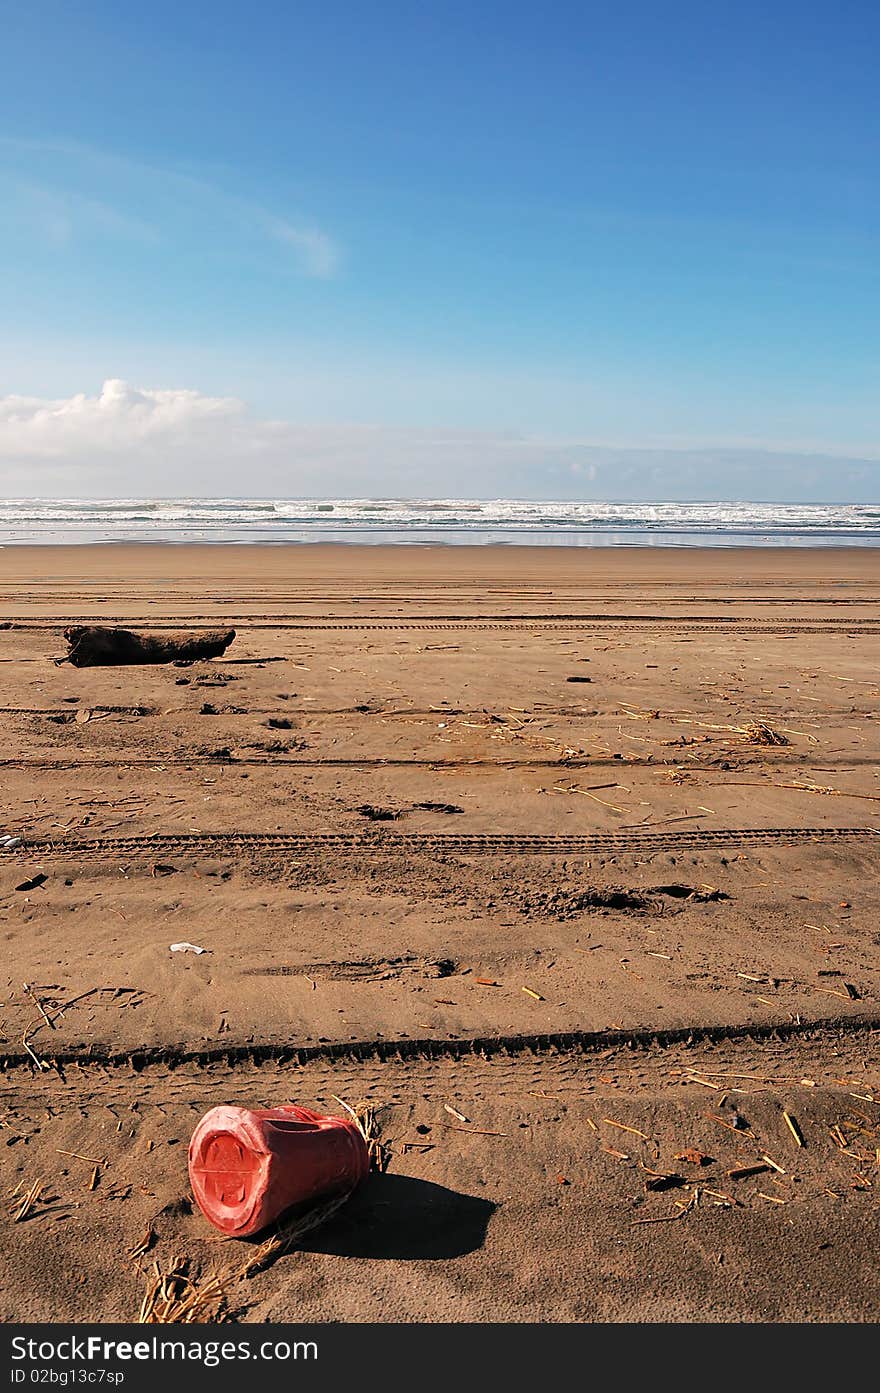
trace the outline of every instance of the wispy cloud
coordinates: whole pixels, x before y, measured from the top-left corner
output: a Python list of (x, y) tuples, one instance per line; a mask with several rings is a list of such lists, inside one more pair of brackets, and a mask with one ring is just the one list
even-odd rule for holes
[(143, 219), (131, 216), (108, 203), (70, 190), (56, 189), (12, 178), (4, 181), (0, 187), (0, 198), (8, 219), (16, 221), (29, 233), (34, 233), (55, 247), (69, 247), (81, 237), (100, 237), (130, 239), (147, 244), (156, 244), (162, 239), (158, 229)]
[(270, 219), (269, 226), (271, 234), (279, 241), (295, 250), (309, 274), (317, 278), (327, 278), (333, 275), (340, 263), (340, 252), (338, 246), (326, 233), (315, 227), (296, 225), (283, 220)]
[(240, 192), (234, 170), (224, 171), (224, 181), (193, 176), (189, 172), (126, 158), (74, 142), (26, 140), (0, 136), (0, 192), (9, 216), (28, 225), (55, 246), (63, 246), (94, 233), (174, 246), (200, 242), (215, 255), (234, 257), (273, 247), (280, 250), (279, 269), (292, 268), (305, 277), (329, 279), (341, 264), (341, 249), (335, 238), (308, 217), (272, 208)]

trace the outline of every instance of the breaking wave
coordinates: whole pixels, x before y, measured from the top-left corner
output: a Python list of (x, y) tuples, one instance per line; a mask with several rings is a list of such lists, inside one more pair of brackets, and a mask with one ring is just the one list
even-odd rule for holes
[(103, 541), (274, 542), (338, 541), (413, 543), (443, 542), (590, 545), (779, 545), (880, 544), (880, 507), (874, 505), (759, 504), (746, 502), (690, 503), (621, 503), (448, 499), (352, 499), (264, 500), (182, 499), (24, 499), (0, 501), (0, 544)]

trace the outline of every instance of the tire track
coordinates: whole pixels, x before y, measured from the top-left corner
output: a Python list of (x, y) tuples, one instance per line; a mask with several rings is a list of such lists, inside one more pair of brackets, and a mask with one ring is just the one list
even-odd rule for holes
[(172, 854), (227, 855), (239, 853), (352, 851), (371, 854), (416, 853), (474, 855), (586, 855), (602, 852), (649, 854), (680, 850), (709, 851), (719, 848), (776, 846), (845, 841), (865, 842), (876, 850), (880, 829), (851, 827), (799, 828), (696, 829), (663, 832), (615, 831), (565, 835), (500, 833), (471, 834), (455, 833), (330, 832), (316, 833), (200, 832), (158, 834), (57, 841), (47, 838), (25, 838), (20, 847), (7, 854), (13, 856), (39, 851), (57, 858), (120, 857), (159, 853)]
[[(871, 608), (880, 604), (878, 596), (864, 594), (855, 596), (784, 594), (772, 596), (741, 595), (731, 600), (728, 592), (736, 585), (732, 582), (723, 584), (723, 595), (700, 594), (676, 595), (664, 593), (659, 603), (670, 606), (702, 604), (726, 607), (755, 606), (833, 608), (861, 606)], [(363, 592), (363, 602), (381, 604), (441, 604), (449, 600), (451, 591), (460, 590), (462, 602), (485, 599), (487, 595), (524, 603), (553, 600), (551, 592), (489, 588), (478, 582), (471, 588), (453, 584), (443, 593), (434, 586), (415, 594), (396, 592), (393, 587), (368, 589)], [(308, 619), (307, 608), (318, 604), (345, 605), (351, 603), (345, 587), (340, 591), (332, 593), (302, 591), (292, 594), (255, 595), (250, 598), (237, 592), (233, 602), (247, 606), (293, 604), (292, 609), (259, 610), (253, 618)], [(55, 592), (40, 594), (38, 605), (45, 609), (53, 601), (62, 609), (66, 603), (77, 602), (93, 603), (93, 596), (88, 593)], [(557, 588), (554, 595), (559, 604), (596, 603), (624, 604), (629, 597), (615, 598), (608, 595), (560, 594)], [(641, 590), (674, 587), (678, 583), (653, 581), (649, 584), (615, 582), (614, 591), (633, 589)], [(210, 595), (183, 592), (170, 597), (172, 603), (181, 605), (211, 602)], [(232, 602), (232, 597), (219, 596), (212, 601), (216, 607), (213, 614), (192, 613), (194, 620), (216, 621), (217, 610)], [(112, 597), (116, 603), (142, 601), (141, 592), (117, 590)], [(74, 623), (91, 622), (82, 616), (66, 616), (56, 611), (57, 622)], [(5, 590), (18, 599), (21, 586), (0, 583), (0, 595)], [(11, 622), (29, 622), (33, 616), (26, 613), (6, 615)], [(514, 618), (547, 617), (540, 613), (533, 615), (513, 613)], [(476, 618), (495, 618), (497, 614), (487, 615), (478, 611)], [(149, 615), (126, 622), (149, 622)], [(653, 597), (642, 595), (642, 603), (650, 603)], [(739, 584), (741, 589), (748, 589), (748, 582)], [(32, 581), (29, 587), (34, 588), (39, 583)], [(568, 611), (553, 612), (566, 616)], [(106, 587), (102, 584), (102, 601)]]
[[(86, 702), (57, 707), (0, 707), (0, 716), (39, 716), (48, 718), (62, 716), (74, 722), (78, 708), (86, 706)], [(143, 704), (133, 705), (117, 705), (95, 704), (89, 708), (92, 715), (120, 714), (143, 717), (160, 714), (159, 708)]]
[(773, 1068), (767, 1056), (791, 1054), (802, 1072), (801, 1052), (829, 1056), (829, 1068), (837, 1076), (849, 1056), (863, 1070), (866, 1046), (873, 1046), (880, 1018), (851, 1016), (784, 1024), (683, 1027), (669, 1030), (595, 1031), (494, 1036), (452, 1040), (404, 1039), (306, 1045), (268, 1044), (194, 1050), (162, 1048), (108, 1052), (67, 1050), (50, 1055), (57, 1069), (35, 1076), (33, 1062), (23, 1051), (0, 1056), (0, 1104), (46, 1108), (46, 1104), (124, 1106), (194, 1101), (203, 1106), (206, 1092), (216, 1087), (231, 1102), (238, 1087), (252, 1101), (256, 1090), (289, 1092), (292, 1080), (300, 1093), (306, 1086), (350, 1087), (390, 1091), (389, 1086), (405, 1087), (409, 1093), (448, 1081), (456, 1088), (524, 1096), (530, 1083), (537, 1090), (582, 1088), (585, 1082), (599, 1082), (590, 1070), (628, 1069), (637, 1086), (656, 1088), (656, 1081), (640, 1082), (646, 1069), (678, 1088), (668, 1068), (675, 1051), (685, 1052), (695, 1073), (701, 1065), (707, 1072), (743, 1054), (759, 1053), (762, 1069)]
[[(612, 756), (525, 757), (508, 759), (415, 757), (405, 758), (378, 756), (287, 758), (281, 755), (258, 757), (219, 754), (215, 756), (154, 755), (58, 759), (44, 757), (0, 759), (0, 768), (23, 771), (34, 770), (48, 771), (139, 768), (151, 770), (175, 768), (191, 769), (233, 767), (284, 769), (289, 768), (366, 770), (404, 768), (435, 770), (481, 770), (551, 769), (561, 774), (568, 770), (613, 768), (662, 769), (678, 763), (674, 758), (663, 761), (642, 756), (629, 756), (624, 766)], [(762, 768), (816, 767), (809, 754), (778, 752), (762, 758)], [(717, 765), (710, 760), (700, 761), (688, 757), (689, 770), (717, 772)], [(849, 766), (875, 766), (876, 757), (851, 756), (846, 759)]]
[[(228, 621), (238, 628), (240, 635), (256, 631), (331, 632), (389, 631), (394, 632), (545, 632), (590, 630), (604, 633), (679, 632), (787, 635), (808, 634), (880, 635), (880, 619), (809, 619), (784, 622), (750, 622), (731, 617), (693, 616), (610, 616), (606, 613), (601, 615), (485, 617), (453, 616), (420, 620), (296, 621), (266, 621), (234, 617)], [(104, 625), (139, 626), (154, 632), (188, 629), (198, 632), (216, 628), (220, 616), (211, 623), (196, 622), (185, 617), (174, 623), (144, 619), (124, 619), (101, 616)], [(69, 625), (95, 623), (95, 618), (62, 621), (2, 621), (0, 630), (61, 635)]]
[[(411, 767), (431, 769), (486, 768), (553, 768), (559, 770), (604, 766), (609, 761), (586, 756), (561, 759), (526, 758), (505, 760), (473, 759), (452, 760), (440, 758), (399, 758), (379, 756), (311, 758), (257, 757), (231, 755), (203, 756), (158, 755), (152, 756), (133, 756), (57, 759), (46, 757), (0, 759), (0, 767), (25, 771), (32, 769), (51, 770), (126, 768), (197, 768), (222, 766), (272, 768), (340, 768), (344, 769), (407, 768)], [(629, 764), (639, 763), (633, 758)]]
[[(288, 701), (282, 706), (235, 708), (219, 707), (216, 714), (225, 718), (290, 717), (305, 722), (317, 716), (334, 717), (354, 722), (361, 718), (370, 721), (416, 721), (436, 726), (437, 716), (442, 716), (448, 726), (450, 719), (486, 717), (487, 708), (437, 707), (410, 707), (387, 709), (378, 704), (370, 705), (327, 707), (294, 704)], [(528, 717), (532, 722), (553, 718), (614, 722), (619, 723), (624, 712), (622, 706), (554, 705), (537, 705)], [(90, 707), (92, 714), (121, 714), (145, 717), (173, 717), (191, 715), (192, 708), (184, 705), (174, 708), (162, 708), (141, 703), (136, 705), (117, 705), (95, 704)], [(64, 706), (32, 707), (0, 706), (0, 716), (74, 717), (78, 706), (72, 703)], [(800, 707), (771, 709), (766, 703), (757, 714), (761, 719), (786, 720), (802, 719), (811, 714)], [(822, 718), (834, 717), (849, 718), (853, 716), (872, 718), (878, 713), (875, 708), (858, 708), (849, 704), (836, 708), (823, 707)], [(658, 721), (676, 723), (676, 718), (684, 713), (673, 710), (658, 716)]]

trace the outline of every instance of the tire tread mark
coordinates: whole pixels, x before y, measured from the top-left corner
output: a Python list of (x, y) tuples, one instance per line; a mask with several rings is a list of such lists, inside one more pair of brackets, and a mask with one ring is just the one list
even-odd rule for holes
[(443, 833), (362, 833), (334, 832), (317, 833), (201, 832), (139, 835), (53, 842), (52, 838), (27, 838), (9, 856), (40, 850), (62, 858), (133, 856), (139, 853), (169, 852), (207, 854), (256, 851), (295, 852), (346, 850), (371, 853), (444, 852), (466, 855), (542, 854), (561, 855), (609, 851), (650, 853), (668, 850), (709, 850), (717, 847), (786, 845), (809, 842), (865, 841), (876, 844), (880, 829), (855, 827), (796, 828), (695, 829), (672, 832), (599, 832), (577, 835), (497, 833), (473, 834)]
[[(140, 1102), (149, 1087), (172, 1088), (179, 1080), (184, 1088), (241, 1071), (266, 1072), (332, 1066), (334, 1079), (340, 1067), (398, 1064), (405, 1068), (449, 1064), (493, 1071), (509, 1069), (521, 1091), (523, 1071), (580, 1069), (593, 1058), (605, 1059), (617, 1050), (634, 1060), (661, 1055), (673, 1049), (733, 1044), (861, 1042), (880, 1031), (880, 1018), (855, 1015), (785, 1023), (691, 1026), (660, 1030), (610, 1030), (522, 1034), (442, 1040), (428, 1038), (329, 1043), (305, 1045), (267, 1043), (192, 1049), (162, 1047), (119, 1050), (57, 1051), (51, 1056), (64, 1073), (39, 1076), (53, 1087), (59, 1082), (65, 1098), (85, 1094), (99, 1099), (115, 1086), (126, 1102), (132, 1102), (132, 1077), (137, 1078), (137, 1098)], [(32, 1060), (22, 1051), (0, 1054), (0, 1077), (13, 1074), (11, 1090), (0, 1089), (0, 1102), (21, 1091), (33, 1104), (35, 1084)], [(22, 1072), (27, 1079), (16, 1089), (14, 1076)]]

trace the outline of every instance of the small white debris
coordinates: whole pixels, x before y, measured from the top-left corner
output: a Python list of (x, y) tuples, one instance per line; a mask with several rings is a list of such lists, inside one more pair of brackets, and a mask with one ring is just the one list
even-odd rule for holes
[(170, 945), (170, 952), (191, 952), (197, 954), (206, 953), (206, 949), (188, 942), (179, 942)]
[(467, 1123), (471, 1120), (455, 1108), (448, 1104), (444, 1103), (444, 1110), (449, 1114), (457, 1119), (460, 1123)]

